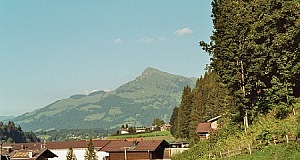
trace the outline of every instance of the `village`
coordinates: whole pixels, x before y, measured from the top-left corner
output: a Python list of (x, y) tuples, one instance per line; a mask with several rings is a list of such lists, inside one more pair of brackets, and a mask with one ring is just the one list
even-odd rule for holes
[[(159, 159), (170, 160), (173, 155), (177, 154), (189, 149), (189, 143), (185, 141), (180, 141), (168, 142), (165, 140), (145, 140), (141, 138), (112, 139), (103, 138), (97, 139), (71, 141), (42, 142), (34, 143), (7, 143), (1, 144), (0, 154), (1, 152), (0, 160), (61, 160), (65, 159), (71, 147), (76, 160), (83, 160), (87, 149), (88, 143), (93, 143), (98, 160), (121, 160), (150, 159), (148, 160)], [(220, 115), (205, 122), (198, 124), (196, 131), (201, 139), (207, 139), (212, 131), (217, 130), (218, 124), (218, 119), (222, 117)], [(166, 131), (170, 129), (170, 125), (165, 124), (160, 126), (144, 127), (137, 127), (135, 130), (136, 133), (141, 133), (159, 128), (160, 131)], [(124, 135), (129, 134), (129, 128), (122, 128), (119, 132), (120, 135)]]

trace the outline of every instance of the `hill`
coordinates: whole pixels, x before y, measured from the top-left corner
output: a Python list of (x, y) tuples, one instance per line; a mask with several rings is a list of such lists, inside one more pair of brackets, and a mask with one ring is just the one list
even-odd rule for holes
[(115, 90), (107, 92), (103, 91), (97, 91), (87, 95), (80, 94), (71, 96), (70, 98), (59, 100), (42, 108), (29, 113), (26, 113), (11, 120), (17, 124), (21, 125), (24, 130), (30, 130), (35, 131), (40, 129), (44, 130), (51, 129), (66, 129), (104, 128), (108, 129), (119, 128), (121, 125), (126, 123), (133, 126), (146, 126), (151, 124), (154, 118), (158, 117), (168, 122), (171, 113), (174, 107), (179, 105), (181, 94), (184, 86), (188, 85), (192, 87), (195, 86), (196, 78), (189, 78), (171, 74), (152, 68), (147, 68), (143, 73), (134, 80), (124, 84)]
[(30, 142), (38, 142), (40, 141), (33, 132), (23, 132), (21, 127), (19, 126), (15, 126), (14, 122), (9, 121), (7, 124), (4, 124), (4, 123), (0, 121), (0, 139), (1, 143), (6, 142), (12, 143), (13, 142), (19, 143)]
[(7, 121), (15, 117), (11, 116), (0, 116), (0, 121)]

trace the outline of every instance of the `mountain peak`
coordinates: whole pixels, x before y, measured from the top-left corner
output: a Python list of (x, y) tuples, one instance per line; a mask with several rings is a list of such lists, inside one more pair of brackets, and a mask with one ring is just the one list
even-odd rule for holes
[(163, 117), (165, 122), (170, 118), (173, 108), (179, 105), (182, 89), (187, 85), (193, 87), (196, 81), (195, 79), (188, 78), (181, 76), (168, 73), (154, 68), (149, 67), (144, 70), (142, 74), (134, 80), (122, 85), (115, 90), (107, 93), (104, 91), (96, 91), (86, 95), (74, 95), (69, 98), (57, 101), (45, 107), (12, 119), (16, 124), (21, 125), (24, 130), (45, 130), (53, 128), (59, 129), (70, 128), (74, 129), (79, 128), (100, 128), (99, 123), (101, 124), (101, 128), (119, 128), (122, 124), (129, 123), (133, 123), (137, 126), (149, 125), (155, 117)]
[(161, 72), (160, 70), (150, 67), (147, 67), (142, 73), (142, 75), (150, 75), (154, 73)]

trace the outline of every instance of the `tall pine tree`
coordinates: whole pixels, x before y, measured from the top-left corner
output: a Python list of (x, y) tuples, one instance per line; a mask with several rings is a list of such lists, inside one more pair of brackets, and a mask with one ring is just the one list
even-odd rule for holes
[(193, 95), (192, 94), (191, 89), (189, 86), (185, 86), (183, 90), (181, 102), (178, 113), (178, 129), (177, 127), (178, 133), (180, 138), (187, 139), (189, 136), (189, 124), (191, 120), (191, 108)]
[(191, 121), (189, 127), (189, 138), (192, 143), (198, 143), (199, 137), (195, 131), (197, 126), (201, 122), (205, 122), (210, 119), (220, 115), (227, 115), (232, 108), (232, 98), (229, 94), (227, 87), (222, 83), (219, 77), (216, 72), (212, 72), (209, 70), (205, 73), (204, 78), (201, 77), (197, 82), (195, 87), (193, 90), (193, 99), (191, 115)]
[(215, 30), (212, 35), (210, 45), (200, 41), (200, 44), (212, 57), (211, 67), (219, 74), (223, 81), (228, 87), (235, 98), (235, 106), (239, 111), (239, 119), (247, 118), (247, 114), (265, 113), (279, 105), (279, 114), (283, 110), (289, 111), (292, 105), (294, 97), (299, 97), (299, 76), (300, 58), (299, 49), (300, 39), (299, 18), (300, 2), (297, 0), (256, 0), (252, 1), (246, 0), (234, 0), (230, 1), (218, 0), (214, 0), (212, 4), (213, 6), (213, 22)]
[(178, 115), (179, 107), (175, 107), (173, 110), (170, 120), (170, 126), (171, 124), (170, 133), (176, 138), (180, 137), (179, 136), (178, 131)]

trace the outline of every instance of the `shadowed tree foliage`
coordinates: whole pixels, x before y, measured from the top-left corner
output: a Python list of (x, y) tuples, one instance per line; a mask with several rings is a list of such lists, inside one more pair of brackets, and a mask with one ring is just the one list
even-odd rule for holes
[(220, 78), (216, 72), (211, 72), (209, 69), (203, 77), (199, 78), (194, 89), (193, 90), (193, 99), (191, 115), (191, 121), (189, 127), (190, 132), (189, 138), (192, 143), (198, 142), (199, 137), (195, 131), (197, 126), (199, 122), (205, 122), (210, 119), (217, 116), (222, 115), (227, 115), (232, 106), (232, 98), (229, 94), (227, 87), (222, 83)]
[(178, 127), (178, 135), (180, 138), (187, 139), (189, 135), (189, 124), (191, 120), (192, 99), (193, 97), (191, 90), (192, 89), (188, 86), (185, 86), (183, 90), (181, 102), (178, 113), (178, 124), (177, 129)]
[(299, 21), (299, 1), (295, 0), (256, 0), (252, 1), (246, 0), (235, 0), (229, 1), (219, 0), (215, 0), (211, 3), (213, 7), (212, 12), (213, 22), (215, 30), (212, 35), (210, 45), (200, 41), (200, 44), (212, 57), (211, 67), (219, 74), (223, 82), (227, 85), (235, 99), (235, 106), (239, 111), (237, 118), (240, 121), (249, 114), (253, 116), (258, 113), (266, 113), (273, 109), (278, 110), (278, 118), (287, 115), (282, 113), (290, 111), (295, 97), (299, 97), (300, 54), (299, 53), (300, 36)]
[(39, 142), (40, 140), (40, 139), (36, 137), (35, 133), (31, 132), (23, 132), (21, 127), (19, 126), (15, 126), (14, 122), (10, 121), (6, 124), (5, 124), (2, 122), (0, 122), (0, 141), (9, 142), (23, 143), (26, 142)]
[(196, 83), (195, 87), (192, 91), (188, 86), (184, 88), (182, 95), (182, 101), (179, 107), (175, 107), (172, 114), (170, 121), (171, 127), (171, 133), (174, 137), (179, 138), (185, 139), (191, 141), (193, 144), (199, 141), (197, 133), (195, 131), (198, 123), (202, 122), (206, 122), (207, 120), (220, 115), (226, 115), (232, 108), (232, 98), (229, 94), (227, 87), (222, 83), (220, 78), (216, 72), (212, 72), (208, 70), (203, 77), (199, 78)]
[(178, 131), (178, 115), (179, 107), (175, 107), (173, 110), (170, 120), (170, 126), (171, 124), (170, 132), (173, 136), (177, 138), (178, 136), (179, 138)]
[(152, 121), (152, 126), (156, 126), (154, 125), (159, 126), (160, 126), (164, 124), (165, 124), (164, 120), (160, 120), (159, 118), (154, 118), (153, 123)]

